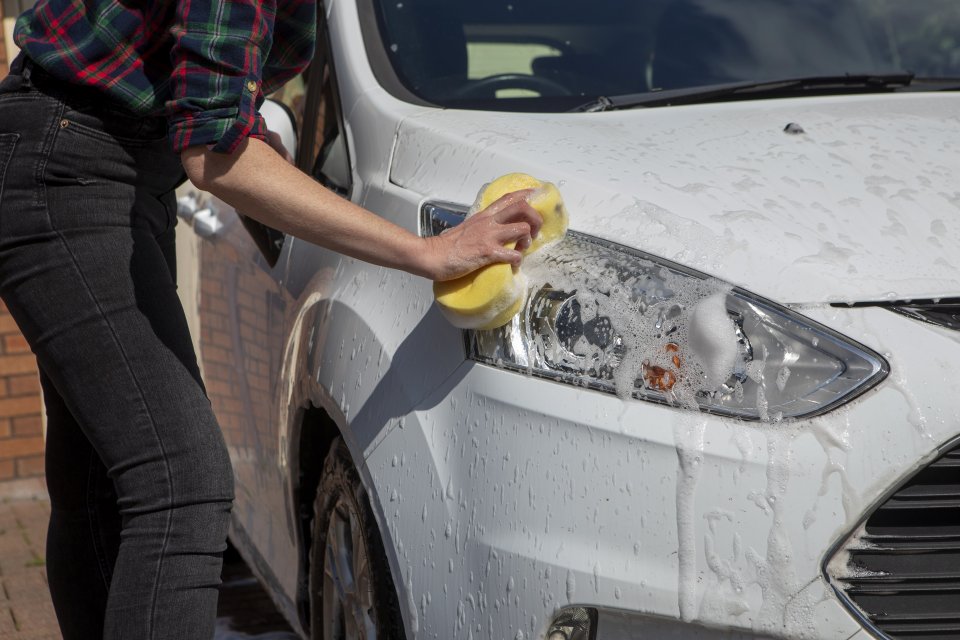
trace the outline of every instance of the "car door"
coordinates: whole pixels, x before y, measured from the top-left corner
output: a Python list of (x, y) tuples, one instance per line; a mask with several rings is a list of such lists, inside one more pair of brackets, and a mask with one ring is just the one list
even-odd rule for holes
[[(283, 287), (286, 239), (281, 234), (241, 216), (228, 204), (209, 194), (193, 189), (197, 210), (193, 226), (199, 237), (197, 251), (199, 331), (199, 356), (209, 397), (230, 450), (236, 483), (235, 516), (251, 513), (254, 505), (261, 509), (274, 503), (278, 497), (277, 488), (282, 486), (276, 471), (277, 447), (273, 436), (277, 363), (275, 359), (282, 347), (284, 319), (289, 302)], [(241, 523), (251, 537), (270, 539), (274, 536), (270, 518), (247, 518)]]
[[(283, 361), (290, 324), (295, 320), (295, 305), (291, 290), (301, 288), (303, 283), (287, 282), (288, 258), (296, 240), (237, 211), (228, 204), (188, 183), (180, 191), (180, 216), (193, 229), (181, 243), (185, 280), (196, 277), (196, 295), (184, 302), (192, 324), (207, 391), (230, 451), (235, 477), (234, 542), (266, 562), (256, 563), (259, 570), (269, 569), (268, 583), (279, 584), (291, 600), (295, 597), (299, 561), (297, 509), (290, 501), (285, 423), (298, 407), (289, 407)], [(333, 76), (325, 41), (321, 36), (314, 61), (308, 69), (270, 96), (270, 104), (261, 109), (270, 125), (275, 125), (266, 114), (281, 114), (282, 124), (291, 124), (297, 143), (293, 154), (299, 167), (339, 195), (350, 196), (351, 172)]]

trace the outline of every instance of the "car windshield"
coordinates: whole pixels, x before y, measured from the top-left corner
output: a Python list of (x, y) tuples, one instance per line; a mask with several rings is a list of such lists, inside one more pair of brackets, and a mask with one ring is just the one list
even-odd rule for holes
[(813, 77), (909, 72), (919, 78), (960, 78), (960, 2), (954, 0), (575, 0), (370, 0), (379, 30), (382, 68), (374, 68), (385, 85), (400, 96), (440, 106), (508, 110), (562, 111), (596, 98), (730, 83)]

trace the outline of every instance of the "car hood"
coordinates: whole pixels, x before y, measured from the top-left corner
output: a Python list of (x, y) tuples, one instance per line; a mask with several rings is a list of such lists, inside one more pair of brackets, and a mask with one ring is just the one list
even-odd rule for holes
[(960, 294), (960, 95), (941, 93), (751, 101), (598, 113), (528, 114), (431, 110), (402, 120), (391, 166), (391, 182), (428, 198), (470, 204), (483, 184), (506, 172), (523, 171), (558, 185), (568, 205), (572, 228), (665, 257), (779, 301), (792, 303), (843, 302), (944, 297)]

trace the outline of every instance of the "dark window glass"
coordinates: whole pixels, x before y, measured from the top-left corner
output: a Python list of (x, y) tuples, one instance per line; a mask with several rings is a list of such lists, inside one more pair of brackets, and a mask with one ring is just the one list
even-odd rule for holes
[(637, 0), (496, 0), (373, 0), (384, 50), (399, 80), (407, 90), (432, 104), (505, 109), (512, 103), (528, 101), (548, 110), (568, 107), (589, 98), (740, 81), (758, 81), (814, 76), (911, 71), (921, 76), (960, 76), (960, 3), (956, 0)]

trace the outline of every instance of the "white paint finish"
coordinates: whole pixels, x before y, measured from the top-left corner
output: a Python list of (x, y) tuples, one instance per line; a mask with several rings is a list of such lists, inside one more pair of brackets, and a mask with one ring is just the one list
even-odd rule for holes
[(297, 139), (295, 124), (291, 118), (289, 113), (283, 105), (273, 100), (267, 99), (261, 106), (259, 110), (269, 130), (274, 133), (278, 134), (284, 147), (291, 157), (295, 157), (297, 148)]
[[(828, 549), (894, 484), (958, 431), (957, 382), (915, 387), (913, 402), (922, 407), (940, 407), (919, 433), (906, 419), (911, 408), (896, 385), (887, 384), (831, 415), (790, 425), (750, 425), (585, 391), (478, 365), (467, 365), (449, 384), (442, 386), (402, 429), (393, 429), (367, 459), (404, 580), (417, 604), (429, 593), (429, 604), (417, 613), (421, 637), (455, 637), (456, 625), (480, 625), (480, 636), (511, 637), (534, 617), (544, 625), (557, 607), (572, 603), (624, 609), (716, 627), (788, 638), (848, 638), (858, 627), (823, 580), (820, 568)], [(931, 366), (928, 353), (939, 353), (935, 367), (945, 380), (960, 380), (958, 338), (884, 310), (823, 308), (805, 310), (831, 325), (877, 344), (910, 333), (911, 347), (889, 354), (905, 379), (925, 375)], [(678, 441), (700, 459), (698, 475), (687, 479), (676, 448)], [(485, 612), (467, 607), (462, 622), (450, 615), (468, 595), (487, 604)], [(680, 537), (686, 517), (694, 532), (687, 546)], [(692, 556), (692, 574), (683, 576), (684, 553)], [(688, 515), (680, 498), (685, 482), (690, 494)], [(509, 583), (522, 586), (507, 597)], [(690, 611), (680, 616), (685, 599)]]
[[(293, 473), (285, 454), (292, 434), (293, 410), (309, 399), (338, 419), (370, 492), (399, 592), (408, 638), (539, 637), (557, 608), (572, 602), (625, 612), (628, 618), (601, 617), (611, 637), (631, 637), (626, 621), (645, 614), (676, 622), (648, 625), (651, 638), (682, 628), (684, 637), (850, 638), (859, 628), (820, 576), (824, 555), (889, 489), (960, 431), (960, 335), (877, 309), (839, 309), (820, 304), (823, 300), (958, 294), (960, 184), (948, 168), (957, 166), (957, 97), (933, 94), (761, 101), (597, 114), (534, 115), (441, 111), (400, 103), (376, 84), (362, 47), (354, 2), (327, 4), (354, 179), (353, 200), (414, 231), (423, 198), (471, 202), (481, 184), (507, 171), (524, 170), (558, 183), (573, 216), (572, 227), (668, 257), (780, 301), (814, 303), (797, 310), (887, 355), (893, 373), (879, 388), (829, 416), (788, 425), (751, 425), (607, 395), (464, 362), (461, 335), (435, 313), (429, 282), (343, 258), (300, 242), (293, 242), (287, 286), (293, 293), (278, 383), (277, 478)], [(297, 549), (262, 521), (295, 508), (286, 490), (253, 486), (239, 513), (287, 600), (296, 597)], [(808, 133), (790, 137), (781, 130), (788, 121), (799, 122)]]
[[(904, 297), (936, 297), (960, 293), (960, 229), (952, 222), (960, 212), (960, 134), (959, 97), (947, 93), (764, 100), (590, 114), (504, 114), (448, 110), (431, 112), (403, 121), (391, 176), (392, 182), (438, 199), (469, 203), (482, 184), (507, 171), (525, 171), (559, 184), (571, 214), (571, 228), (618, 241), (685, 264), (777, 300), (796, 302), (857, 301)], [(793, 136), (782, 131), (787, 122), (799, 122), (807, 133)]]

